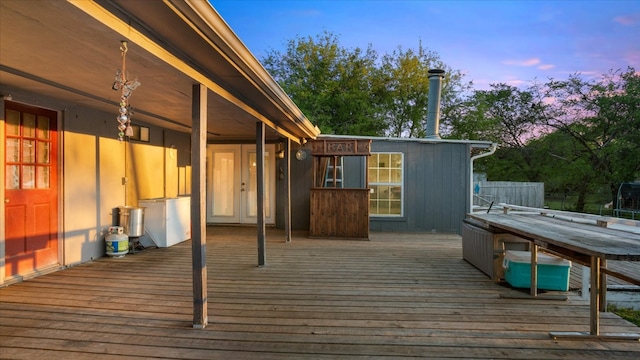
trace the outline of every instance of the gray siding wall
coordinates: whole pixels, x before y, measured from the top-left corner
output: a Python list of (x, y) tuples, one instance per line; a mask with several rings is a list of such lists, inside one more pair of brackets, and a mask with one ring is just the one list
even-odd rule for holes
[[(462, 222), (467, 211), (470, 190), (469, 177), (469, 143), (423, 143), (412, 141), (402, 141), (374, 139), (371, 146), (371, 152), (402, 152), (404, 156), (404, 213), (402, 217), (370, 217), (370, 231), (419, 232), (427, 231), (456, 233), (461, 234)], [(309, 155), (304, 161), (291, 160), (292, 176), (292, 229), (297, 230), (309, 230), (309, 192), (312, 182), (312, 174), (313, 158)], [(360, 187), (364, 184), (366, 172), (363, 159), (359, 157), (344, 157), (344, 175), (345, 187)], [(285, 182), (278, 180), (277, 188), (278, 196), (276, 227), (284, 227), (284, 205), (281, 200)], [(292, 153), (298, 149), (294, 145)], [(282, 166), (279, 160), (278, 167)]]
[(370, 231), (401, 231), (413, 232), (424, 231), (461, 233), (462, 221), (466, 213), (468, 204), (469, 184), (468, 166), (469, 152), (468, 144), (460, 143), (429, 143), (386, 141), (374, 141), (372, 145), (372, 152), (404, 152), (404, 215), (400, 218), (370, 216)]
[[(312, 180), (313, 160), (309, 149), (304, 149), (308, 156), (303, 160), (297, 160), (294, 155), (297, 150), (302, 147), (299, 145), (292, 145), (291, 156), (291, 209), (292, 215), (291, 224), (293, 230), (309, 230), (310, 221), (309, 217), (310, 209), (310, 189), (312, 185)], [(285, 183), (278, 175), (276, 182), (276, 228), (284, 228), (284, 199)], [(279, 174), (284, 165), (284, 160), (277, 159), (276, 166)]]

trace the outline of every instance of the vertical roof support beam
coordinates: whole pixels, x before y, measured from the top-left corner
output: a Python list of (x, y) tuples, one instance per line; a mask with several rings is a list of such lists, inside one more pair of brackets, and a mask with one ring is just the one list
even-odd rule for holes
[(207, 87), (202, 84), (194, 84), (192, 90), (192, 128), (191, 145), (192, 181), (191, 208), (192, 232), (193, 308), (193, 328), (203, 329), (208, 324), (207, 301), (206, 235), (206, 202), (204, 198), (206, 194), (206, 147), (207, 125)]
[(284, 138), (284, 157), (283, 161), (284, 165), (283, 173), (284, 177), (285, 196), (284, 211), (284, 221), (286, 241), (287, 243), (291, 242), (292, 235), (291, 222), (291, 140), (288, 138)]
[(265, 220), (265, 154), (266, 128), (264, 122), (256, 122), (256, 178), (257, 208), (257, 231), (258, 253), (258, 266), (262, 267), (266, 265), (266, 244), (265, 233), (266, 231)]

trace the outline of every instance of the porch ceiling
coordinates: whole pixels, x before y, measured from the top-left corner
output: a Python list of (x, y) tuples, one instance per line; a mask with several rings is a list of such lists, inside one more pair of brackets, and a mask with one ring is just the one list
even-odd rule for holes
[[(284, 135), (296, 139), (315, 137), (317, 132), (296, 106), (289, 99), (208, 3), (185, 0), (148, 1), (97, 0), (98, 5), (81, 1), (79, 7), (67, 1), (39, 1), (3, 0), (0, 4), (0, 89), (13, 87), (114, 114), (114, 128), (120, 92), (111, 89), (116, 70), (122, 67), (120, 40), (128, 40), (126, 67), (130, 76), (137, 76), (142, 85), (133, 92), (130, 102), (135, 111), (134, 122), (143, 122), (182, 132), (190, 132), (192, 85), (203, 82), (209, 87), (208, 124), (208, 140), (233, 141), (255, 139), (255, 122), (262, 121), (279, 131), (267, 130), (268, 141)], [(86, 12), (89, 6), (91, 15)]]

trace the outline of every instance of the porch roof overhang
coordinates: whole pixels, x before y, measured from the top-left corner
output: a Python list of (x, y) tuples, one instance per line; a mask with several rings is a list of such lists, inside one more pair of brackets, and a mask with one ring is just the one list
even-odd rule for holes
[(133, 122), (142, 122), (181, 132), (190, 132), (192, 127), (192, 85), (201, 83), (208, 88), (208, 141), (244, 141), (255, 139), (255, 122), (262, 121), (268, 126), (267, 141), (286, 136), (295, 142), (316, 137), (320, 133), (290, 99), (208, 2), (197, 0), (136, 1), (118, 0), (96, 0), (40, 1), (2, 0), (0, 15), (0, 91), (16, 88), (114, 114), (114, 134), (120, 92), (112, 90), (116, 70), (122, 66), (120, 46), (122, 40), (128, 41), (127, 71), (131, 77), (137, 76), (142, 85), (133, 92), (129, 102), (135, 111)]

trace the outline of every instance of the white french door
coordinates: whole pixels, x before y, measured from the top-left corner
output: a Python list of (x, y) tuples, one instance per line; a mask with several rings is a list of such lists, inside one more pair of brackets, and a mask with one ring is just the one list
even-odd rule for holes
[[(209, 145), (207, 151), (207, 223), (228, 223), (251, 224), (257, 223), (257, 187), (256, 166), (257, 162), (255, 145), (243, 145), (232, 144), (228, 145)], [(267, 224), (275, 224), (275, 145), (266, 145), (265, 154), (265, 220)]]

